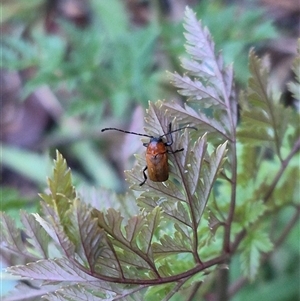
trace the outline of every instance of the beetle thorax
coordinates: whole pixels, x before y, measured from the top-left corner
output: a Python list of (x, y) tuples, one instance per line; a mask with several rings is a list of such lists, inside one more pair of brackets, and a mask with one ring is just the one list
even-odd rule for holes
[(146, 153), (149, 155), (156, 156), (156, 155), (166, 153), (167, 150), (165, 145), (162, 139), (163, 138), (151, 138), (151, 139), (147, 147), (147, 149)]

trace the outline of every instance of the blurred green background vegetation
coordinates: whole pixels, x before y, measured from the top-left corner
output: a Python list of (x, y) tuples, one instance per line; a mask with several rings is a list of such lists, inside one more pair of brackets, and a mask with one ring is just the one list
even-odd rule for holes
[[(143, 132), (143, 114), (148, 102), (160, 99), (183, 101), (170, 84), (165, 70), (181, 72), (178, 58), (185, 55), (182, 20), (185, 6), (190, 5), (212, 34), (217, 49), (222, 51), (226, 63), (233, 63), (238, 91), (246, 85), (248, 74), (247, 62), (249, 49), (254, 46), (261, 57), (268, 52), (274, 85), (283, 93), (285, 103), (290, 104), (289, 95), (285, 94), (284, 84), (292, 78), (290, 67), (296, 48), (299, 9), (296, 1), (290, 1), (290, 6), (279, 4), (275, 1), (194, 1), (88, 0), (1, 0), (1, 43), (1, 149), (2, 153), (1, 182), (1, 210), (6, 211), (16, 218), (20, 208), (36, 212), (38, 200), (37, 192), (43, 190), (46, 184), (46, 176), (51, 173), (51, 158), (57, 148), (64, 155), (72, 169), (77, 187), (103, 187), (122, 193), (126, 188), (123, 171), (131, 167), (134, 161), (133, 153), (144, 151), (139, 139), (116, 134), (101, 134), (101, 128), (111, 126)], [(274, 271), (265, 266), (265, 272), (276, 280), (265, 285), (261, 279), (240, 291), (235, 300), (254, 300), (259, 296), (267, 296), (263, 300), (292, 300), (295, 295), (296, 286), (295, 273), (287, 273), (294, 268), (280, 261), (278, 270)], [(297, 256), (297, 233), (292, 231), (288, 249), (283, 248), (280, 257)]]

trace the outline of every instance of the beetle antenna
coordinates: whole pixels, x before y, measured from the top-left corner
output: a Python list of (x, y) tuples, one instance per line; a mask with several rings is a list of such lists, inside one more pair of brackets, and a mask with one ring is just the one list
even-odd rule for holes
[(169, 131), (169, 132), (165, 134), (160, 136), (161, 137), (166, 136), (172, 133), (182, 130), (187, 128), (191, 129), (198, 130), (197, 128), (190, 126), (185, 126), (187, 127), (183, 127), (175, 130)]
[(102, 132), (109, 130), (113, 130), (118, 131), (125, 133), (136, 135), (141, 136), (152, 138), (154, 138), (153, 136), (145, 134), (137, 133), (129, 131), (127, 131), (115, 128), (105, 128), (100, 131)]

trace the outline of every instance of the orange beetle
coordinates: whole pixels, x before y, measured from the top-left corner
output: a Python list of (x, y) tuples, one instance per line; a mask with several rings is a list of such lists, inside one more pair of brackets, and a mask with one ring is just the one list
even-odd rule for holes
[[(198, 130), (194, 127), (187, 126), (180, 128), (176, 130), (171, 130), (171, 124), (170, 122), (168, 133), (160, 136), (156, 137), (150, 135), (137, 133), (123, 130), (115, 128), (105, 128), (100, 131), (103, 132), (109, 130), (114, 130), (130, 134), (142, 136), (151, 138), (148, 143), (142, 143), (147, 148), (146, 153), (146, 166), (143, 170), (144, 180), (138, 185), (142, 186), (147, 180), (146, 170), (148, 169), (148, 175), (150, 179), (155, 182), (163, 182), (167, 180), (169, 176), (168, 155), (166, 154), (173, 154), (184, 150), (184, 148), (179, 149), (174, 151), (166, 149), (173, 144), (173, 139), (171, 134), (180, 130), (187, 128)], [(164, 142), (162, 137), (166, 136), (170, 136), (170, 141)]]

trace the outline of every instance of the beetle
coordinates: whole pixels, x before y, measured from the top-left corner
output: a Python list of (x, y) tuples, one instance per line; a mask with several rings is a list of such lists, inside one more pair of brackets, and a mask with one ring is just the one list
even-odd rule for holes
[[(158, 182), (163, 182), (167, 180), (169, 176), (168, 154), (174, 154), (180, 152), (185, 149), (183, 148), (173, 151), (166, 148), (173, 144), (173, 140), (172, 133), (188, 128), (192, 129), (197, 130), (197, 128), (189, 126), (183, 127), (175, 130), (171, 130), (172, 124), (171, 122), (169, 125), (167, 134), (164, 134), (157, 137), (150, 135), (133, 132), (123, 130), (115, 128), (105, 128), (100, 131), (102, 132), (112, 130), (119, 131), (125, 133), (141, 136), (147, 137), (151, 138), (149, 142), (143, 144), (146, 148), (146, 165), (143, 171), (144, 180), (138, 185), (142, 186), (147, 180), (146, 170), (148, 170), (148, 175), (151, 181)], [(164, 142), (162, 138), (165, 136), (170, 137), (170, 141)]]

